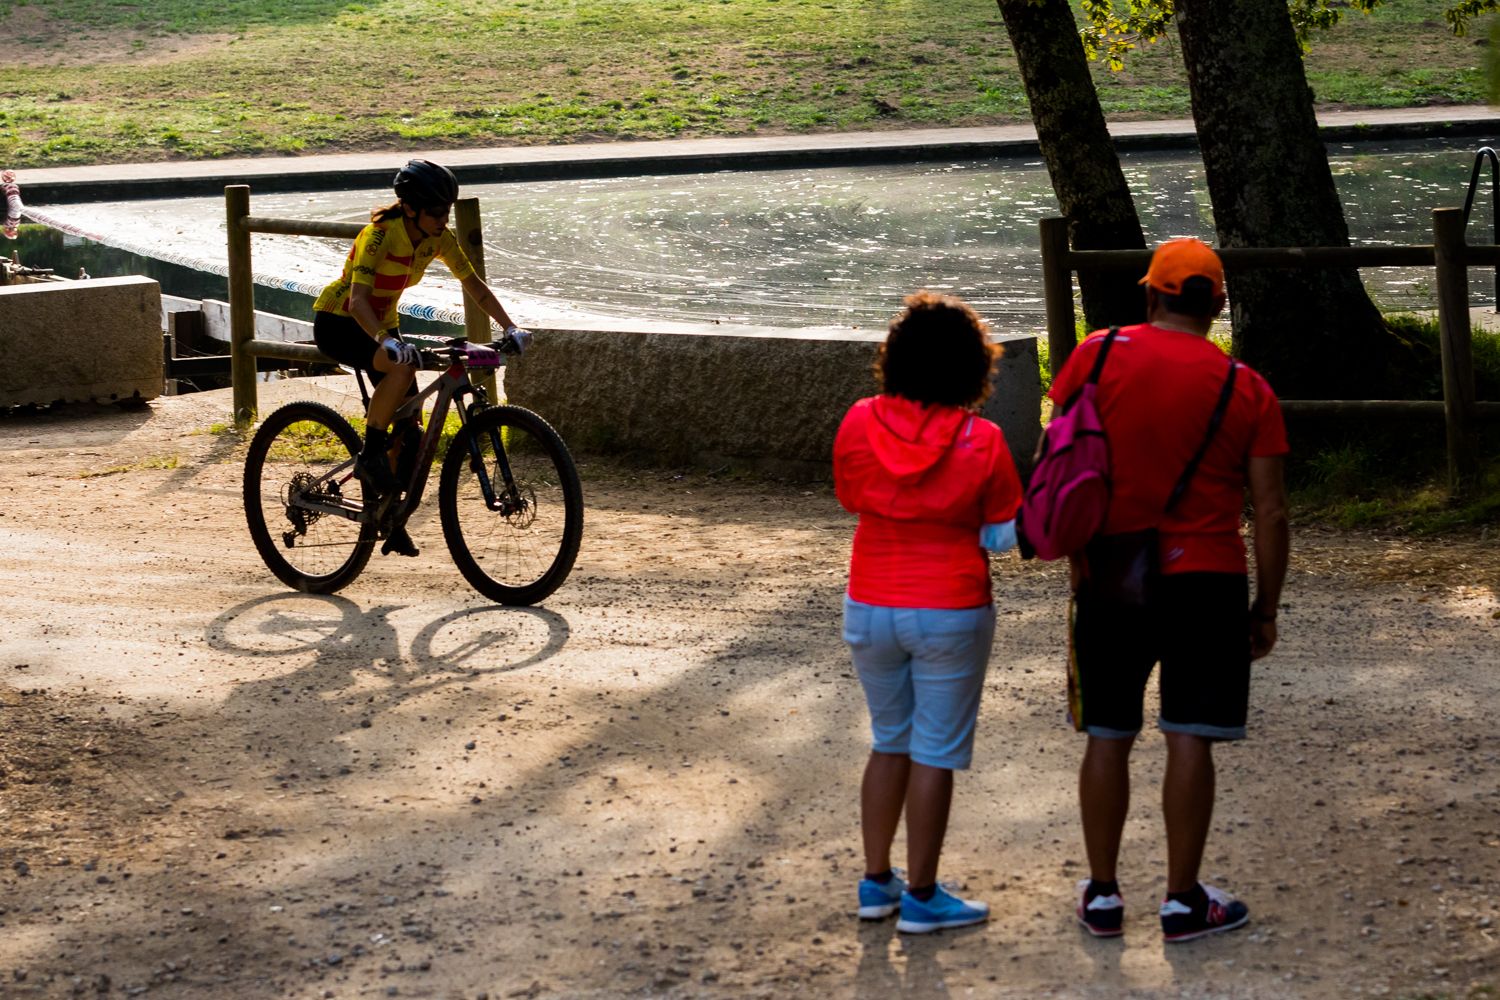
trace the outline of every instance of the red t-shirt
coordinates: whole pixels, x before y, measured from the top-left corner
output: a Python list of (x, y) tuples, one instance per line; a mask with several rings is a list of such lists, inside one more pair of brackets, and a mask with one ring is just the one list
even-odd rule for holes
[[(1111, 452), (1112, 493), (1104, 534), (1134, 531), (1161, 524), (1161, 566), (1164, 573), (1209, 572), (1246, 573), (1246, 551), (1239, 531), (1249, 458), (1283, 455), (1289, 451), (1279, 402), (1264, 378), (1240, 362), (1233, 395), (1222, 423), (1181, 500), (1165, 520), (1161, 516), (1171, 490), (1202, 441), (1229, 368), (1223, 350), (1203, 336), (1143, 324), (1122, 328), (1105, 360), (1097, 397)], [(1098, 331), (1079, 345), (1058, 374), (1048, 395), (1056, 404), (1065, 403), (1089, 376), (1104, 334)]]
[(837, 496), (845, 508), (860, 516), (853, 543), (848, 594), (856, 601), (886, 607), (963, 608), (984, 606), (992, 600), (988, 558), (978, 541), (981, 525), (1013, 520), (1021, 500), (1021, 487), (1012, 458), (999, 426), (966, 410), (946, 405), (925, 406), (899, 396), (883, 395), (858, 401), (845, 416), (834, 445), (834, 473)]

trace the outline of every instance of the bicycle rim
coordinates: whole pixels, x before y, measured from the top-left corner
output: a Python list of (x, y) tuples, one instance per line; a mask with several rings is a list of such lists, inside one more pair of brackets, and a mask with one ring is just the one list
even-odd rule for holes
[[(479, 593), (504, 604), (531, 604), (546, 598), (565, 580), (574, 563), (581, 539), (583, 519), (582, 492), (575, 464), (560, 436), (539, 416), (519, 407), (504, 406), (487, 409), (473, 419), (451, 446), (441, 473), (440, 507), (445, 537), (455, 562), (466, 579)], [(477, 447), (478, 462), (503, 507), (499, 511), (487, 506), (471, 445)], [(502, 453), (516, 488), (513, 495), (507, 490), (501, 462)]]
[(272, 413), (253, 437), (246, 463), (244, 493), (248, 526), (262, 559), (280, 580), (297, 590), (326, 594), (339, 589), (356, 578), (370, 558), (375, 529), (343, 516), (310, 509), (304, 503), (361, 505), (363, 487), (347, 470), (334, 476), (333, 471), (350, 460), (360, 447), (359, 437), (345, 419), (321, 403), (292, 403)]

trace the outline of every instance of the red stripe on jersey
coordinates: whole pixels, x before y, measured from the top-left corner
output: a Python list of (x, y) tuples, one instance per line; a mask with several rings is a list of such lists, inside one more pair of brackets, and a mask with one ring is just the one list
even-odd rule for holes
[(390, 275), (377, 273), (373, 285), (374, 289), (391, 290), (400, 290), (406, 288), (411, 275)]
[(387, 254), (386, 260), (405, 266), (410, 266), (414, 258), (410, 255), (403, 257), (397, 256), (393, 254)]

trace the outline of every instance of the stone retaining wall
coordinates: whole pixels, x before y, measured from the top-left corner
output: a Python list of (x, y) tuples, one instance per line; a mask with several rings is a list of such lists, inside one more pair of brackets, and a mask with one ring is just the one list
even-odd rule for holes
[(156, 280), (130, 276), (71, 282), (65, 281), (0, 287), (0, 407), (60, 402), (149, 400), (162, 394), (163, 374), (160, 291)]
[[(743, 463), (791, 474), (826, 475), (837, 426), (851, 402), (876, 391), (871, 369), (883, 331), (799, 331), (740, 328), (709, 332), (614, 332), (571, 330), (538, 330), (534, 347), (522, 358), (511, 360), (503, 380), (508, 401), (535, 410), (552, 423), (574, 449), (634, 452), (681, 464)], [(1029, 460), (1039, 433), (1040, 385), (1035, 336), (995, 337), (1007, 347), (985, 415), (1000, 425), (1019, 463)]]

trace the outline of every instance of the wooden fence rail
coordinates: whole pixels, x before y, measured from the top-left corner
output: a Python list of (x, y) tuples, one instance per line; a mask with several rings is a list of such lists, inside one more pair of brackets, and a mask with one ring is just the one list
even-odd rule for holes
[[(313, 345), (255, 339), (254, 288), (251, 242), (251, 233), (354, 239), (363, 228), (360, 224), (250, 216), (249, 185), (225, 186), (230, 316), (231, 372), (235, 421), (247, 424), (255, 419), (257, 404), (256, 371), (259, 357), (308, 362), (336, 363)], [(470, 198), (458, 200), (454, 207), (454, 225), (458, 238), (477, 274), (483, 279), (486, 274), (478, 199)], [(464, 293), (465, 334), (472, 343), (490, 343), (489, 317)], [(493, 399), (493, 383), (486, 386)]]
[[(1444, 393), (1443, 401), (1337, 400), (1286, 400), (1282, 408), (1289, 414), (1364, 414), (1381, 417), (1445, 417), (1449, 488), (1457, 496), (1473, 485), (1478, 471), (1477, 421), (1500, 418), (1500, 402), (1477, 402), (1475, 391), (1468, 292), (1469, 266), (1500, 266), (1500, 245), (1466, 245), (1462, 208), (1442, 208), (1433, 210), (1434, 240), (1433, 245), (1287, 248), (1225, 248), (1218, 250), (1226, 271), (1261, 269), (1316, 269), (1346, 267), (1435, 267)], [(1087, 270), (1126, 271), (1143, 275), (1149, 264), (1152, 250), (1074, 250), (1069, 246), (1067, 220), (1062, 218), (1042, 219), (1040, 237), (1048, 341), (1052, 371), (1058, 372), (1077, 344), (1072, 273)]]

